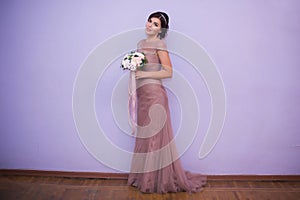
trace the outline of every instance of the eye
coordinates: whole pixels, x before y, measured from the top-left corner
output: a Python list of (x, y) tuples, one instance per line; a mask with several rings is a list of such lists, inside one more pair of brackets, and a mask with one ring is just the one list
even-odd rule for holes
[(153, 21), (151, 19), (147, 19), (149, 20), (147, 21), (151, 23)]
[(158, 23), (155, 22), (154, 24), (157, 28), (158, 27)]

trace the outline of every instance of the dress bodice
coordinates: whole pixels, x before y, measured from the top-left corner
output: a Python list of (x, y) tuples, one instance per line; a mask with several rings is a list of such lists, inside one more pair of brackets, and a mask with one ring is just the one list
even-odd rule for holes
[[(163, 40), (159, 40), (159, 39), (151, 41), (147, 41), (145, 38), (138, 43), (137, 48), (138, 52), (142, 52), (145, 54), (147, 61), (147, 62), (143, 67), (138, 69), (138, 70), (149, 71), (158, 71), (162, 69), (158, 54), (157, 53), (158, 50), (162, 50), (167, 51), (167, 48), (165, 43)], [(145, 79), (141, 79), (137, 80), (137, 86), (140, 86), (144, 84), (150, 83), (154, 83), (161, 84), (161, 80), (159, 79), (152, 79), (149, 78)]]
[(157, 52), (159, 50), (167, 50), (165, 42), (163, 40), (159, 40), (147, 41), (144, 39), (138, 43), (138, 50), (139, 52), (143, 52), (145, 55), (148, 63), (139, 70), (150, 71), (156, 71), (161, 70), (161, 66), (159, 58)]

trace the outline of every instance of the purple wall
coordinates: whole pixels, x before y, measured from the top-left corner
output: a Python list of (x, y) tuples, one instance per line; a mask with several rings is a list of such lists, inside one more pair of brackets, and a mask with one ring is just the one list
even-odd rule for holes
[[(79, 171), (116, 172), (97, 161), (84, 147), (79, 139), (73, 119), (72, 106), (73, 84), (80, 66), (91, 51), (99, 44), (111, 36), (127, 30), (144, 26), (146, 18), (152, 11), (163, 10), (170, 14), (170, 28), (188, 35), (204, 47), (217, 66), (223, 79), (227, 97), (227, 116), (221, 137), (212, 152), (202, 160), (198, 160), (198, 153), (207, 124), (202, 126), (195, 140), (187, 152), (181, 158), (185, 169), (208, 174), (300, 174), (300, 136), (299, 132), (300, 104), (300, 55), (300, 4), (298, 0), (284, 0), (203, 1), (187, 4), (170, 2), (152, 1), (147, 5), (138, 1), (130, 3), (123, 1), (108, 3), (94, 1), (84, 4), (80, 1), (25, 1), (8, 1), (0, 3), (1, 26), (0, 51), (1, 66), (0, 70), (1, 98), (0, 169), (21, 169)], [(112, 135), (113, 140), (121, 146), (133, 147), (133, 140), (118, 140), (117, 136)], [(175, 57), (173, 63), (174, 69), (183, 70), (182, 61)], [(199, 80), (193, 78), (192, 72), (184, 72), (190, 78), (191, 84), (197, 85)], [(172, 122), (177, 123), (180, 114), (174, 110)], [(205, 89), (201, 81), (197, 95), (201, 96)], [(177, 103), (174, 96), (170, 96), (171, 106), (176, 107)], [(209, 108), (203, 112), (205, 123), (209, 115)], [(104, 88), (103, 94), (109, 94), (109, 87)], [(207, 102), (208, 94), (202, 98)], [(100, 119), (104, 113), (97, 113)], [(114, 125), (110, 121), (107, 126)], [(96, 98), (102, 98), (98, 93)]]

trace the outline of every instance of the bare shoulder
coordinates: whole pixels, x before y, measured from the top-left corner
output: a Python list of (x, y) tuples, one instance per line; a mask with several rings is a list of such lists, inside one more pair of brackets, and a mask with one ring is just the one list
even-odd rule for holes
[(140, 40), (137, 44), (137, 47), (140, 48), (144, 42), (144, 39)]
[(165, 51), (167, 51), (167, 46), (165, 41), (163, 40), (157, 40), (157, 41), (156, 45), (158, 50)]

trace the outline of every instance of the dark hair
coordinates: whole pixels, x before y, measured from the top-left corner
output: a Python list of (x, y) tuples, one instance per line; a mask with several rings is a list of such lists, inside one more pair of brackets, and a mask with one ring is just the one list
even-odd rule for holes
[(160, 38), (161, 39), (165, 37), (167, 32), (169, 28), (169, 18), (167, 14), (163, 12), (157, 11), (159, 12), (155, 12), (149, 15), (148, 20), (149, 21), (152, 17), (160, 19), (161, 23), (161, 33), (158, 34), (158, 35)]

